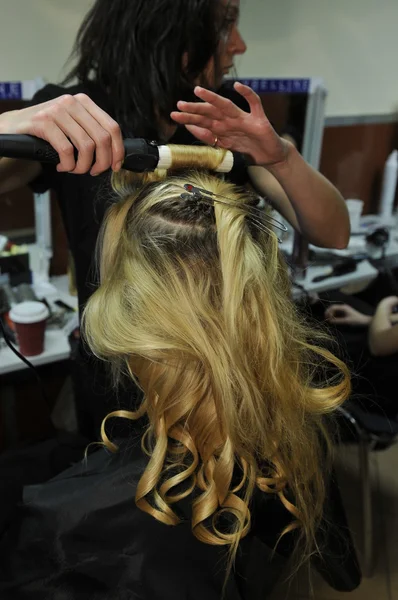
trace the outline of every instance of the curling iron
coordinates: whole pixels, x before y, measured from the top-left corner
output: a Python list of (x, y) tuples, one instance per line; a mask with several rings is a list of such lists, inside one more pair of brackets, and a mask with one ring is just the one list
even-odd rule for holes
[[(169, 145), (159, 145), (155, 142), (149, 142), (145, 139), (133, 138), (128, 138), (123, 140), (125, 155), (123, 163), (123, 168), (130, 171), (140, 173), (153, 171), (157, 169), (170, 169), (172, 165), (172, 155)], [(0, 157), (21, 159), (56, 165), (60, 162), (58, 153), (47, 141), (29, 135), (1, 134), (0, 139)], [(247, 159), (244, 155), (227, 151), (224, 159), (215, 172), (228, 173), (249, 165)], [(75, 161), (78, 156), (78, 151), (75, 147)]]

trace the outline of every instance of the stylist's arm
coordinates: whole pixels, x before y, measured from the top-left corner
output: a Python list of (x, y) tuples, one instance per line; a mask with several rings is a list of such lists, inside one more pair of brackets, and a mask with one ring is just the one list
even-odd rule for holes
[[(110, 168), (117, 172), (121, 167), (124, 156), (122, 135), (118, 124), (85, 94), (78, 94), (74, 96), (65, 95), (47, 102), (23, 109), (0, 114), (0, 134), (30, 134), (48, 141), (60, 155), (60, 162), (57, 167), (57, 171), (78, 174), (90, 172), (91, 175), (97, 175)], [(2, 158), (0, 162), (0, 194), (14, 190), (34, 180), (41, 172), (41, 164)], [(74, 146), (79, 151), (77, 163), (74, 159)]]

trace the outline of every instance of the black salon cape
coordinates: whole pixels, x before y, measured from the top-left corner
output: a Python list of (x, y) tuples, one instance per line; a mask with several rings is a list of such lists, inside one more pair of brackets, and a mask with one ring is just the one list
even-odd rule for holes
[[(184, 522), (176, 526), (166, 526), (137, 508), (134, 501), (136, 486), (148, 460), (141, 451), (140, 436), (137, 435), (121, 446), (118, 454), (111, 454), (105, 449), (98, 450), (85, 461), (74, 466), (49, 482), (25, 488), (23, 504), (0, 538), (0, 600), (220, 600), (224, 581), (226, 549), (199, 542), (192, 534), (190, 523), (190, 499), (178, 504), (178, 511)], [(249, 535), (241, 542), (234, 571), (228, 582), (226, 600), (263, 600), (267, 598), (286, 565), (292, 548), (292, 537), (285, 536), (276, 553), (271, 552), (281, 530), (289, 521), (290, 517), (276, 497), (257, 492), (252, 505), (253, 524)], [(332, 511), (326, 516), (334, 524), (318, 536), (325, 553), (325, 563), (318, 565), (326, 578), (336, 589), (351, 590), (359, 584), (360, 576), (351, 540), (343, 515), (338, 510), (340, 500), (337, 488), (331, 488)]]

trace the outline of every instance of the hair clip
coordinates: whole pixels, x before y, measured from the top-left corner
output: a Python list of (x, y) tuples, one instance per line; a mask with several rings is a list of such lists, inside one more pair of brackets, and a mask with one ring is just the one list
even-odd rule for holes
[(194, 186), (189, 186), (189, 189), (184, 186), (184, 189), (187, 189), (187, 192), (180, 195), (180, 198), (185, 201), (186, 207), (192, 215), (196, 215), (201, 214), (208, 218), (214, 218), (214, 202), (210, 196), (205, 194), (205, 190), (201, 190), (198, 188), (191, 190), (190, 188)]
[(194, 193), (184, 193), (180, 195), (181, 199), (186, 200), (191, 200), (202, 201), (206, 198), (204, 196), (196, 192)]
[(214, 196), (215, 194), (209, 190), (206, 190), (195, 186), (191, 184), (184, 184), (184, 189), (191, 193), (202, 195), (203, 194), (209, 196)]
[[(264, 209), (260, 209), (253, 206), (249, 206), (245, 204), (240, 204), (239, 208), (244, 211), (254, 224), (264, 231), (267, 230), (264, 226), (263, 220), (273, 227), (276, 228), (283, 232), (287, 232), (288, 228), (282, 223), (273, 217), (265, 213)], [(237, 206), (237, 204), (232, 201), (227, 197), (202, 188), (197, 187), (191, 184), (185, 184), (184, 189), (196, 199), (206, 200), (213, 203), (212, 197), (221, 204), (224, 204), (230, 206)], [(258, 195), (252, 195), (258, 199), (263, 198)], [(281, 241), (278, 237), (278, 240), (281, 244)], [(187, 194), (182, 195), (187, 197)], [(224, 202), (220, 201), (221, 198)]]

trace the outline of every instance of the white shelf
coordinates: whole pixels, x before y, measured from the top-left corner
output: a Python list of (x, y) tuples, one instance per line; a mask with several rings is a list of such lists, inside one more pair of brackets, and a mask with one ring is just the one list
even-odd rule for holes
[[(45, 349), (42, 354), (32, 357), (26, 357), (35, 367), (68, 359), (70, 356), (70, 345), (67, 337), (62, 330), (48, 330), (45, 334)], [(6, 347), (0, 346), (0, 375), (1, 375), (29, 368), (11, 350), (7, 345)], [(19, 350), (18, 346), (15, 347)]]
[(330, 277), (320, 282), (312, 282), (315, 277), (328, 274), (331, 270), (331, 266), (310, 266), (307, 270), (306, 276), (304, 280), (297, 280), (297, 282), (304, 287), (307, 292), (319, 293), (330, 290), (339, 289), (348, 285), (364, 283), (370, 282), (376, 278), (379, 271), (366, 260), (358, 263), (356, 271), (348, 274), (336, 277)]

